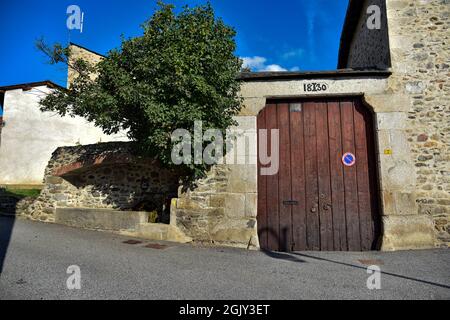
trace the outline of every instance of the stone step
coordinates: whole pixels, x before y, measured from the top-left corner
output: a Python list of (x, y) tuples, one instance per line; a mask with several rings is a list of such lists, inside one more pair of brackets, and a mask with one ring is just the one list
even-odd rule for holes
[(55, 223), (81, 228), (108, 231), (136, 231), (140, 225), (147, 222), (149, 218), (149, 213), (145, 212), (123, 211), (108, 209), (75, 208), (57, 208), (55, 211)]
[(121, 232), (123, 234), (140, 238), (149, 240), (160, 241), (165, 241), (181, 243), (187, 243), (192, 242), (192, 238), (189, 237), (184, 234), (176, 227), (172, 225), (168, 224), (143, 223), (139, 226), (137, 230), (133, 232)]
[(165, 224), (144, 223), (146, 224), (141, 224), (136, 231), (139, 237), (140, 237), (151, 240), (158, 240), (167, 241), (168, 239), (168, 235), (170, 226), (166, 224)]
[(166, 241), (184, 243), (191, 242), (192, 239), (183, 234), (177, 227), (167, 224), (148, 223), (149, 219), (149, 212), (122, 211), (107, 209), (73, 208), (57, 208), (55, 211), (55, 223), (69, 226), (79, 228), (103, 231), (109, 231), (132, 237), (136, 237), (149, 240), (162, 241)]

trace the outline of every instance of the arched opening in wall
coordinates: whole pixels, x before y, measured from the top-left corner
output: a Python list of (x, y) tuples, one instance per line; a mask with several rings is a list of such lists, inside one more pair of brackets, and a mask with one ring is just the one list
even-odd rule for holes
[(379, 210), (379, 200), (378, 181), (373, 114), (363, 103), (360, 97), (340, 97), (338, 98), (321, 98), (278, 100), (270, 100), (258, 116), (258, 129), (279, 130), (279, 171), (274, 175), (262, 175), (260, 169), (265, 167), (259, 162), (258, 175), (258, 231), (261, 248), (276, 251), (368, 251), (378, 249), (381, 232), (381, 218)]
[(121, 211), (132, 211), (147, 212), (149, 216), (149, 223), (157, 223), (170, 224), (170, 204), (172, 199), (177, 197), (179, 177), (175, 172), (161, 168), (154, 162), (137, 162), (97, 165), (84, 167), (66, 173), (60, 176), (75, 188), (67, 200), (72, 208), (111, 209)]

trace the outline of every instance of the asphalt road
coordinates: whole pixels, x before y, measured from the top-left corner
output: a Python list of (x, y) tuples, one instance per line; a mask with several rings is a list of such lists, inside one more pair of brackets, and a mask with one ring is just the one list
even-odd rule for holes
[[(3, 261), (3, 270), (0, 276), (0, 299), (213, 299), (248, 299), (252, 300), (269, 299), (450, 299), (450, 250), (438, 250), (389, 253), (312, 253), (274, 254), (236, 249), (210, 248), (165, 243), (168, 247), (160, 249), (147, 248), (146, 245), (156, 243), (150, 241), (134, 244), (123, 243), (131, 239), (111, 234), (81, 230), (55, 225), (24, 221), (0, 217), (0, 247), (6, 255), (0, 253), (0, 270)], [(380, 290), (369, 290), (366, 285), (369, 275), (366, 268), (371, 264), (378, 264), (382, 269)], [(81, 290), (68, 290), (66, 283), (68, 277), (67, 268), (73, 265), (79, 266), (81, 273)]]

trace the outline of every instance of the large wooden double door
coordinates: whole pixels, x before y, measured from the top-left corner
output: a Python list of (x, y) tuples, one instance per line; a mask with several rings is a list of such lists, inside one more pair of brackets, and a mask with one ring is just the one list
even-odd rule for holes
[[(378, 238), (380, 234), (380, 219), (378, 209), (378, 191), (376, 158), (372, 114), (357, 98), (340, 98), (292, 101), (269, 101), (266, 107), (258, 116), (258, 129), (279, 130), (279, 172), (274, 175), (262, 175), (260, 170), (263, 166), (259, 164), (258, 173), (258, 229), (261, 248), (269, 250), (290, 252), (307, 250), (340, 251), (366, 251), (376, 249)], [(269, 133), (268, 150), (271, 150)]]

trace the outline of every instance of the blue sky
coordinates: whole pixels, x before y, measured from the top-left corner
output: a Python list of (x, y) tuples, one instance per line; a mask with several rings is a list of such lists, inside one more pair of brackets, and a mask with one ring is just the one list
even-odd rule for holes
[[(66, 67), (48, 65), (45, 58), (35, 47), (35, 41), (42, 36), (48, 43), (59, 42), (65, 44), (71, 41), (103, 54), (120, 45), (120, 36), (131, 37), (141, 35), (140, 25), (149, 18), (156, 7), (156, 0), (70, 0), (31, 0), (17, 1), (5, 0), (0, 7), (0, 30), (2, 30), (2, 48), (0, 52), (0, 86), (44, 80), (51, 80), (61, 85), (66, 85)], [(340, 35), (345, 15), (348, 0), (211, 0), (217, 15), (237, 30), (237, 53), (254, 71), (273, 70), (332, 70), (336, 68)], [(66, 28), (67, 6), (77, 4), (85, 14), (83, 34), (76, 30), (70, 31)], [(193, 5), (205, 2), (201, 0), (171, 0), (178, 8), (185, 4)]]

